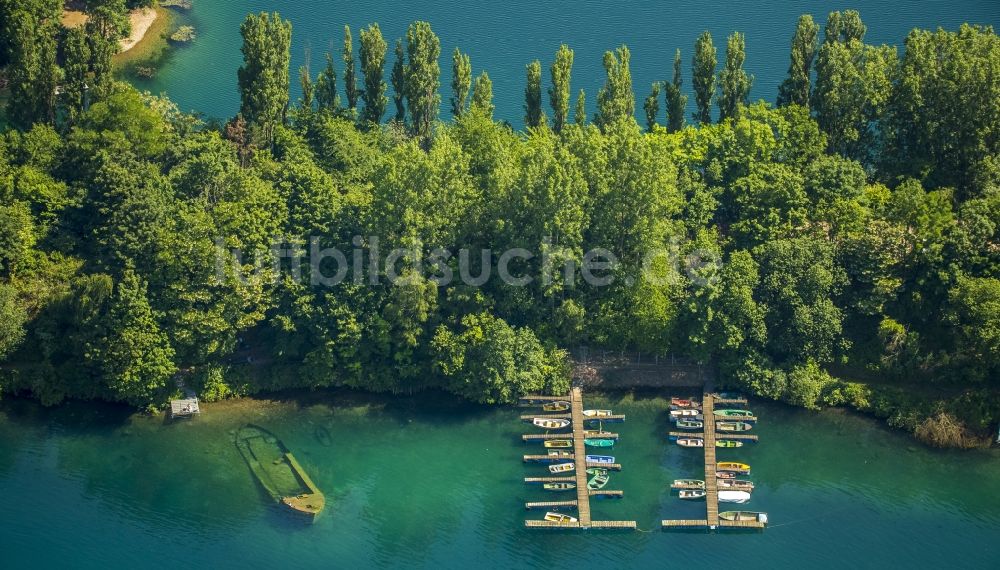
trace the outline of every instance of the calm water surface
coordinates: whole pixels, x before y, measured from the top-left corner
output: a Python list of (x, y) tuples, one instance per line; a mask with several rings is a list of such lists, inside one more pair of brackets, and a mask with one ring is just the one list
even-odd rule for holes
[[(498, 2), (455, 0), (410, 0), (406, 2), (379, 0), (194, 0), (194, 10), (178, 19), (195, 26), (199, 37), (191, 46), (179, 48), (154, 80), (139, 82), (141, 88), (167, 93), (185, 110), (198, 110), (209, 116), (228, 118), (237, 112), (239, 101), (235, 73), (241, 62), (239, 26), (248, 12), (276, 10), (293, 23), (293, 98), (298, 98), (297, 71), (309, 47), (314, 75), (323, 65), (323, 54), (334, 45), (338, 72), (343, 71), (340, 54), (344, 23), (352, 27), (357, 55), (359, 29), (377, 21), (391, 47), (386, 74), (395, 59), (391, 52), (395, 38), (405, 36), (406, 25), (415, 20), (428, 20), (442, 41), (442, 112), (447, 114), (452, 50), (457, 47), (470, 54), (475, 75), (485, 68), (493, 81), (497, 117), (519, 126), (523, 123), (524, 65), (537, 58), (543, 62), (543, 77), (548, 86), (548, 68), (559, 45), (565, 42), (575, 50), (573, 77), (573, 102), (579, 89), (586, 89), (588, 105), (592, 113), (605, 76), (601, 63), (604, 51), (626, 43), (630, 48), (638, 115), (652, 82), (670, 78), (675, 48), (683, 49), (685, 89), (690, 91), (690, 59), (695, 39), (703, 30), (711, 30), (722, 62), (725, 56), (725, 36), (736, 30), (746, 34), (747, 70), (756, 76), (751, 97), (773, 100), (787, 70), (789, 46), (799, 14), (810, 13), (822, 24), (830, 10), (859, 9), (868, 28), (868, 43), (900, 45), (913, 27), (956, 29), (963, 22), (1000, 25), (1000, 3), (995, 0), (859, 0), (852, 2), (773, 0), (766, 2), (707, 0), (692, 2), (577, 0), (509, 0)], [(695, 108), (691, 97), (688, 113)]]
[[(587, 395), (588, 404), (623, 411), (628, 417), (613, 453), (625, 469), (613, 476), (609, 488), (623, 489), (625, 499), (595, 502), (594, 518), (637, 520), (641, 533), (526, 531), (524, 502), (554, 497), (521, 482), (526, 475), (542, 475), (544, 467), (522, 464), (520, 456), (543, 448), (520, 442), (519, 434), (533, 430), (518, 421), (521, 409), (473, 407), (444, 396), (392, 399), (346, 393), (274, 401), (243, 401), (211, 405), (194, 421), (171, 424), (103, 405), (70, 404), (49, 411), (29, 401), (6, 400), (0, 411), (0, 568), (94, 568), (175, 567), (186, 560), (200, 567), (234, 568), (339, 567), (507, 568), (548, 565), (565, 568), (571, 561), (609, 568), (700, 567), (741, 561), (740, 568), (1000, 568), (1000, 453), (993, 451), (958, 453), (931, 451), (864, 418), (832, 412), (817, 414), (754, 401), (762, 443), (748, 449), (720, 451), (720, 458), (751, 462), (757, 489), (746, 508), (767, 511), (773, 524), (762, 534), (663, 533), (657, 529), (661, 518), (695, 518), (704, 505), (680, 502), (665, 489), (673, 478), (701, 475), (701, 453), (667, 443), (666, 400), (652, 397)], [(263, 495), (231, 442), (232, 431), (247, 421), (263, 425), (283, 439), (328, 497), (328, 508), (314, 526), (291, 522)], [(334, 442), (317, 437), (318, 427), (329, 431)]]

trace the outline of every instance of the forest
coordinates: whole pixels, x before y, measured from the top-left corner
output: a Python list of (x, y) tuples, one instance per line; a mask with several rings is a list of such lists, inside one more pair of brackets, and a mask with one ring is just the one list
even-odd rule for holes
[[(808, 408), (841, 404), (887, 417), (892, 424), (933, 438), (944, 428), (981, 432), (1000, 418), (1000, 40), (992, 28), (964, 25), (956, 31), (913, 29), (900, 47), (865, 44), (866, 27), (857, 11), (832, 12), (822, 26), (805, 14), (791, 32), (788, 73), (773, 103), (751, 101), (743, 35), (735, 31), (722, 46), (706, 31), (691, 50), (664, 64), (665, 81), (636, 97), (626, 45), (605, 53), (606, 85), (595, 95), (572, 89), (572, 46), (525, 65), (524, 131), (493, 117), (492, 82), (458, 49), (448, 58), (428, 22), (416, 22), (391, 46), (377, 24), (343, 35), (343, 52), (327, 55), (319, 72), (289, 69), (292, 24), (276, 14), (249, 14), (242, 27), (244, 65), (239, 69), (240, 114), (226, 121), (207, 121), (117, 80), (111, 59), (128, 28), (125, 0), (92, 0), (87, 26), (69, 31), (59, 24), (59, 0), (0, 0), (0, 62), (7, 100), (0, 154), (0, 389), (54, 404), (66, 398), (102, 399), (155, 408), (187, 385), (208, 400), (289, 388), (338, 386), (405, 393), (436, 387), (481, 403), (506, 403), (527, 392), (565, 392), (573, 369), (568, 350), (580, 346), (686, 356), (715, 369), (722, 384)], [(409, 270), (404, 280), (316, 287), (267, 260), (270, 279), (244, 279), (251, 262), (227, 263), (218, 277), (219, 246), (272, 256), (274, 242), (304, 246), (312, 236), (347, 252), (376, 235), (382, 248), (502, 250), (525, 247), (572, 269), (520, 287), (501, 282), (439, 286), (428, 272)], [(614, 252), (609, 287), (585, 287), (571, 273), (594, 247)], [(521, 262), (519, 272), (541, 273), (541, 255)], [(651, 251), (674, 251), (674, 261), (647, 262)], [(451, 86), (440, 85), (441, 63), (453, 65)], [(302, 98), (290, 101), (291, 81), (300, 82)], [(596, 114), (586, 114), (587, 96), (596, 96)], [(442, 104), (455, 118), (440, 120)]]

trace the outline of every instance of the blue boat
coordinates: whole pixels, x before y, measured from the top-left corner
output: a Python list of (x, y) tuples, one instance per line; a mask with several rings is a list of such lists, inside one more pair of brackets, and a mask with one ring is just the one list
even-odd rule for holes
[(605, 464), (615, 464), (615, 457), (611, 456), (595, 455), (586, 455), (586, 460), (588, 463)]

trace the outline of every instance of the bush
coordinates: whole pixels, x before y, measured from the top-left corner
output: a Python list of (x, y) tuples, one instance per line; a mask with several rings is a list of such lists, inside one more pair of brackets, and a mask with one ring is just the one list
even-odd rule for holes
[(938, 414), (927, 418), (917, 426), (914, 432), (917, 439), (926, 444), (936, 447), (959, 447), (963, 448), (974, 447), (977, 443), (974, 437), (970, 437), (964, 424), (946, 412), (939, 412)]

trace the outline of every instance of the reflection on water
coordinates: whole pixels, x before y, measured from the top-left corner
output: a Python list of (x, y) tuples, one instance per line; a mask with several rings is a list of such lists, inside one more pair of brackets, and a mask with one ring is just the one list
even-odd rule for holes
[[(594, 517), (636, 520), (643, 532), (621, 534), (528, 532), (523, 525), (525, 501), (552, 499), (552, 495), (522, 483), (523, 476), (543, 474), (544, 466), (522, 464), (521, 455), (538, 449), (520, 442), (520, 434), (534, 429), (518, 421), (519, 409), (477, 407), (440, 394), (398, 399), (340, 391), (205, 405), (203, 415), (190, 421), (169, 422), (108, 405), (73, 403), (50, 410), (20, 399), (0, 402), (0, 536), (0, 560), (18, 565), (79, 560), (81, 567), (160, 566), (181, 550), (203, 563), (224, 567), (271, 565), (390, 567), (481, 567), (560, 566), (572, 558), (617, 566), (661, 565), (666, 556), (679, 564), (726, 563), (737, 551), (750, 567), (859, 566), (913, 564), (922, 567), (954, 560), (954, 552), (963, 552), (963, 567), (995, 567), (1000, 560), (995, 538), (1000, 527), (1000, 456), (996, 451), (934, 452), (867, 419), (835, 411), (818, 414), (755, 401), (761, 444), (719, 452), (719, 458), (751, 462), (756, 489), (748, 508), (768, 511), (773, 525), (763, 534), (726, 536), (727, 548), (718, 549), (718, 535), (660, 533), (657, 524), (661, 518), (701, 518), (704, 505), (679, 501), (666, 490), (672, 478), (701, 476), (701, 454), (667, 443), (666, 400), (656, 394), (588, 396), (588, 405), (625, 412), (628, 423), (613, 426), (623, 437), (613, 451), (625, 470), (613, 474), (609, 488), (625, 490), (625, 499), (594, 502)], [(328, 508), (312, 526), (288, 517), (261, 491), (231, 441), (235, 429), (252, 421), (280, 436), (328, 498)]]

